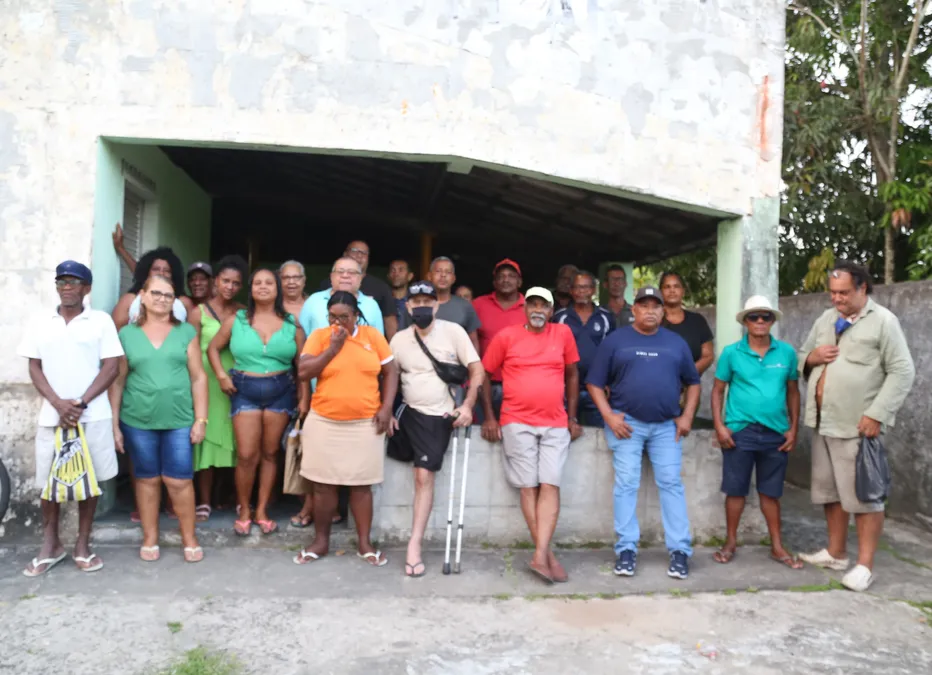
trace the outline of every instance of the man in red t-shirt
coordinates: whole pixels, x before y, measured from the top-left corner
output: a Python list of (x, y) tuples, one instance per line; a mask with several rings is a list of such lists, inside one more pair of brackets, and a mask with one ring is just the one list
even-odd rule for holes
[[(550, 323), (553, 310), (553, 296), (548, 289), (533, 287), (525, 295), (525, 323), (504, 328), (494, 337), (486, 349), (482, 361), (487, 374), (481, 397), (486, 417), (482, 427), (482, 437), (491, 442), (503, 441), (503, 460), (505, 475), (511, 485), (520, 489), (521, 507), (535, 545), (535, 552), (530, 564), (530, 570), (549, 583), (567, 581), (567, 573), (551, 551), (550, 545), (559, 514), (559, 486), (570, 443), (582, 434), (576, 415), (579, 387), (577, 364), (579, 358), (574, 337), (568, 326)], [(503, 396), (500, 421), (494, 414), (489, 386), (492, 374), (498, 372), (502, 374)]]

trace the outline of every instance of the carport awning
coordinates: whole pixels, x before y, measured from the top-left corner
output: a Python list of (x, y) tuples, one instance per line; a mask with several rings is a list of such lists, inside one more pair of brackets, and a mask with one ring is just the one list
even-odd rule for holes
[(263, 260), (292, 258), (329, 263), (353, 237), (367, 240), (374, 255), (370, 264), (384, 266), (395, 256), (417, 261), (421, 231), (435, 234), (433, 252), (457, 260), (462, 281), (464, 267), (487, 275), (495, 261), (507, 256), (520, 261), (530, 282), (550, 282), (559, 266), (568, 262), (593, 269), (606, 259), (651, 262), (714, 243), (719, 217), (645, 203), (593, 190), (477, 166), (463, 174), (445, 161), (408, 161), (370, 157), (253, 150), (163, 146), (164, 152), (214, 198), (214, 251), (239, 250), (245, 237), (258, 242)]

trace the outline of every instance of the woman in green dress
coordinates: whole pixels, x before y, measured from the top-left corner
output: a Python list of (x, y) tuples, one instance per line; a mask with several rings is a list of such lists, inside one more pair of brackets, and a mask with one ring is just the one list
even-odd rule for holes
[[(194, 447), (194, 468), (197, 473), (198, 503), (196, 510), (197, 521), (204, 522), (211, 516), (215, 468), (228, 469), (236, 466), (236, 447), (230, 410), (230, 399), (222, 390), (207, 357), (207, 347), (226, 319), (245, 307), (235, 299), (242, 287), (247, 270), (246, 262), (240, 256), (230, 255), (220, 260), (214, 268), (215, 274), (214, 281), (215, 291), (212, 297), (192, 311), (189, 320), (197, 330), (205, 368), (208, 376), (209, 396), (208, 424), (204, 441)], [(228, 348), (221, 351), (221, 361), (228, 372), (233, 367), (233, 358)]]

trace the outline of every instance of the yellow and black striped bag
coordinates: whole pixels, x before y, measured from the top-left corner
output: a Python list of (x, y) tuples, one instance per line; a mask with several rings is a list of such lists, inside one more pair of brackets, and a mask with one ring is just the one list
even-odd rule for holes
[(55, 446), (52, 466), (48, 480), (41, 494), (41, 499), (52, 502), (61, 503), (72, 501), (82, 501), (99, 496), (102, 492), (97, 481), (84, 433), (83, 426), (79, 423), (77, 428), (65, 429), (57, 427), (55, 433)]

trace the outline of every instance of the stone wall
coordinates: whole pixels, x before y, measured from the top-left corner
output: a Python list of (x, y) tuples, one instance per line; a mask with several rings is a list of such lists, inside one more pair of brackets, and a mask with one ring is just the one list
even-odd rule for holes
[[(889, 513), (917, 521), (932, 528), (932, 388), (932, 281), (876, 286), (873, 296), (875, 301), (891, 310), (898, 316), (910, 347), (916, 368), (916, 379), (910, 396), (898, 415), (896, 426), (884, 436), (893, 475), (892, 493), (889, 500)], [(826, 294), (809, 294), (781, 298), (779, 306), (785, 317), (779, 328), (781, 338), (798, 347), (804, 342), (814, 321), (830, 304)], [(809, 487), (809, 472), (808, 431), (802, 435), (798, 448), (790, 458), (789, 479), (796, 484)], [(707, 372), (703, 380), (702, 416), (711, 416), (709, 404), (713, 373)], [(702, 312), (715, 327), (715, 308), (703, 308)]]

